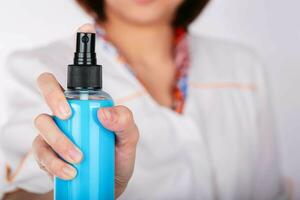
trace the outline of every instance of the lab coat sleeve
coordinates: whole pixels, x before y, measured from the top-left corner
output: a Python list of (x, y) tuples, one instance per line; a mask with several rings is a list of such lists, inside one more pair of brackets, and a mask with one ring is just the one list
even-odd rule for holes
[(258, 157), (257, 166), (255, 166), (257, 171), (255, 179), (254, 194), (255, 195), (253, 199), (272, 200), (287, 199), (284, 183), (280, 168), (280, 158), (278, 148), (278, 144), (276, 136), (276, 126), (274, 122), (272, 110), (267, 87), (265, 71), (259, 59), (252, 59), (256, 62), (254, 63), (256, 74), (256, 89), (257, 111), (258, 137), (259, 138), (258, 145)]
[(6, 61), (4, 67), (5, 86), (4, 87), (5, 121), (0, 130), (0, 146), (3, 157), (2, 163), (6, 164), (0, 169), (2, 174), (6, 174), (2, 177), (1, 183), (0, 194), (20, 188), (27, 191), (35, 193), (43, 193), (52, 189), (52, 182), (48, 176), (38, 167), (31, 150), (33, 141), (37, 133), (33, 125), (34, 119), (38, 114), (45, 112), (49, 112), (40, 95), (36, 86), (36, 79), (42, 72), (49, 71), (44, 63), (36, 58), (38, 57), (34, 52), (16, 52), (9, 56)]

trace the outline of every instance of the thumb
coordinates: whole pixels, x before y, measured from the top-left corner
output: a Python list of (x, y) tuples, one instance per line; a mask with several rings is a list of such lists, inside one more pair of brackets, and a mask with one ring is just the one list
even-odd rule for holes
[(119, 145), (130, 144), (135, 146), (138, 140), (139, 136), (137, 127), (134, 121), (132, 112), (126, 107), (124, 106), (114, 106), (116, 107), (104, 108), (99, 109), (98, 113), (98, 117), (103, 126), (108, 129), (116, 133), (116, 144)]

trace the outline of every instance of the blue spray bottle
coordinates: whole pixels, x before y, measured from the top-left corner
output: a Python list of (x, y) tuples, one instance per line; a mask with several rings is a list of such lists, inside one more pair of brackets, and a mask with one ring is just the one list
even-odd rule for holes
[(54, 179), (54, 196), (55, 200), (114, 200), (114, 173), (115, 139), (115, 135), (111, 132), (103, 127), (99, 121), (97, 115), (98, 108), (113, 106), (113, 102), (110, 96), (102, 90), (102, 66), (97, 65), (95, 49), (95, 33), (77, 33), (77, 39), (76, 50), (74, 58), (74, 64), (68, 66), (68, 75), (67, 88), (65, 95), (72, 109), (72, 116), (66, 120), (62, 120), (55, 117), (54, 120), (63, 133), (83, 152), (83, 160), (78, 164), (73, 165), (77, 170), (77, 174), (75, 178), (71, 180), (63, 180), (57, 177)]

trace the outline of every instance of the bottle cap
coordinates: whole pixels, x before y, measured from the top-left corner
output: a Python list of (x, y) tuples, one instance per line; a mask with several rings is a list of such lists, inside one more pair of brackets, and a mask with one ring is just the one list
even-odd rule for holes
[(76, 51), (74, 54), (74, 63), (68, 66), (67, 84), (67, 88), (73, 90), (82, 90), (82, 89), (86, 90), (102, 89), (102, 66), (97, 64), (97, 60), (95, 50), (95, 39), (96, 37), (95, 33), (78, 32), (76, 42)]

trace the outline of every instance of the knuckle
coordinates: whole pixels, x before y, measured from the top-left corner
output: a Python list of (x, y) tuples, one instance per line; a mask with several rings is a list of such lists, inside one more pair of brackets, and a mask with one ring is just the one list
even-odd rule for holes
[(43, 72), (45, 73), (40, 74), (37, 79), (37, 82), (40, 83), (44, 80), (51, 78), (55, 77), (54, 76), (52, 73), (48, 72)]
[(43, 113), (43, 114), (38, 115), (34, 120), (35, 127), (40, 127), (43, 123), (49, 119), (49, 116), (48, 115)]
[(35, 148), (33, 150), (34, 155), (36, 159), (37, 160), (41, 162), (45, 159), (43, 158), (46, 158), (49, 153), (47, 148), (42, 145), (40, 141), (37, 141), (36, 144)]
[(40, 169), (47, 172), (47, 170), (46, 166), (39, 162), (38, 161), (38, 165)]
[(55, 100), (59, 100), (64, 99), (63, 96), (63, 90), (62, 92), (61, 88), (52, 88), (46, 95), (45, 93), (45, 98), (51, 100), (51, 99)]
[(68, 150), (70, 147), (70, 145), (68, 141), (61, 135), (59, 135), (56, 139), (53, 145), (55, 149), (55, 151), (61, 155), (59, 156), (63, 156), (63, 157), (67, 155), (68, 154)]
[(40, 142), (40, 136), (39, 136), (35, 137), (35, 138), (32, 143), (32, 146), (35, 153), (36, 150), (40, 145), (39, 146)]
[(133, 120), (133, 115), (131, 110), (124, 106), (121, 107), (121, 112), (124, 120), (126, 124), (132, 122)]
[(60, 89), (54, 88), (52, 89), (46, 93), (45, 92), (44, 96), (47, 102), (56, 106), (57, 103), (62, 101), (63, 99), (64, 101), (63, 91), (59, 90), (61, 89), (59, 88)]
[(39, 140), (38, 137), (40, 136), (36, 136), (33, 141), (32, 144), (33, 147), (38, 145)]
[(132, 113), (130, 109), (128, 107), (124, 106), (120, 106), (120, 108), (123, 112), (129, 114), (127, 115), (132, 115)]
[(61, 171), (62, 165), (59, 161), (58, 159), (53, 159), (49, 164), (49, 170), (52, 174), (57, 175), (59, 175)]
[(55, 143), (56, 147), (61, 149), (67, 145), (67, 143), (65, 139), (62, 135), (58, 135), (56, 138)]
[(44, 97), (48, 105), (53, 111), (53, 112), (57, 114), (57, 112), (59, 109), (59, 104), (63, 102), (66, 104), (66, 99), (61, 88), (52, 88), (51, 90), (44, 94)]

